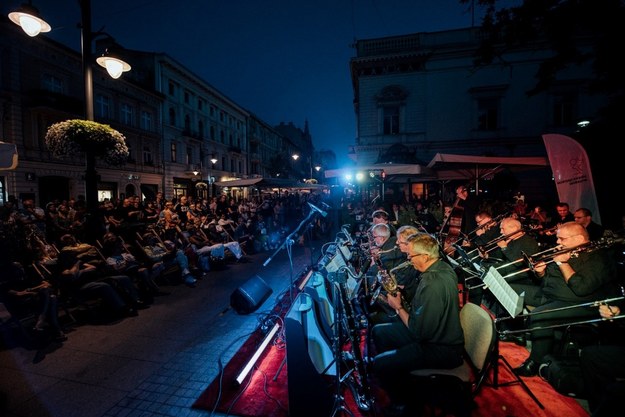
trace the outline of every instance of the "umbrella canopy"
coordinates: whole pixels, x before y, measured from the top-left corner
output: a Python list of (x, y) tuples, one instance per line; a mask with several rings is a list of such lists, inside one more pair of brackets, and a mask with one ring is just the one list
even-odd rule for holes
[(441, 181), (461, 179), (475, 181), (476, 190), (479, 190), (479, 180), (493, 175), (507, 167), (519, 170), (550, 166), (547, 157), (493, 157), (451, 154), (437, 153), (432, 159), (427, 167), (431, 169), (436, 173), (436, 177)]

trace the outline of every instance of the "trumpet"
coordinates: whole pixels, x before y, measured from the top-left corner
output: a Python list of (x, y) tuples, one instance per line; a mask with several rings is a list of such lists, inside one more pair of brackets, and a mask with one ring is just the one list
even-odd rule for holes
[(493, 218), (487, 222), (483, 224), (478, 226), (474, 229), (466, 234), (468, 235), (466, 236), (471, 236), (475, 234), (480, 230), (484, 229), (488, 230), (491, 227), (496, 225), (500, 223), (504, 218), (508, 216), (508, 214), (507, 213), (503, 213)]

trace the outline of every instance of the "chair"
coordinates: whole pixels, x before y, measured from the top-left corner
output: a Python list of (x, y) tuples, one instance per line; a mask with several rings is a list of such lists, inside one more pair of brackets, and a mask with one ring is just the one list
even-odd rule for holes
[[(495, 325), (492, 317), (486, 310), (473, 303), (466, 303), (460, 311), (460, 321), (463, 329), (465, 342), (465, 357), (462, 365), (452, 369), (422, 369), (414, 370), (410, 373), (420, 382), (427, 382), (423, 386), (425, 390), (423, 396), (431, 406), (432, 415), (436, 415), (437, 409), (441, 411), (441, 415), (451, 414), (461, 417), (466, 417), (470, 416), (474, 398), (478, 393), (489, 372), (498, 359), (496, 346), (497, 340)], [(445, 388), (441, 389), (442, 384)]]

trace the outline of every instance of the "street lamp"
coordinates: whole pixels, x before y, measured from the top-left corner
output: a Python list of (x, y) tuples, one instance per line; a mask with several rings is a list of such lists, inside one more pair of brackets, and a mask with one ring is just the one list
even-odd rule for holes
[[(93, 33), (91, 29), (91, 0), (78, 0), (81, 11), (81, 55), (84, 84), (84, 108), (85, 118), (90, 121), (94, 121), (93, 76), (91, 61), (93, 57), (92, 44), (96, 37), (102, 33)], [(9, 18), (30, 36), (35, 36), (42, 32), (48, 32), (52, 29), (49, 24), (39, 17), (37, 9), (30, 4), (25, 4), (17, 11), (9, 14)], [(98, 208), (97, 175), (95, 164), (96, 155), (92, 152), (86, 152), (85, 183), (85, 194), (88, 212), (93, 215)], [(122, 72), (130, 71), (130, 65), (115, 57), (104, 56), (97, 59), (98, 64), (104, 67), (113, 78), (118, 78)], [(109, 61), (112, 57), (113, 62)]]
[(215, 196), (214, 195), (214, 181), (212, 175), (212, 171), (214, 170), (214, 166), (217, 162), (218, 160), (213, 156), (210, 160), (211, 164), (211, 168), (209, 172), (209, 176), (208, 180), (210, 187), (210, 193), (209, 197)]

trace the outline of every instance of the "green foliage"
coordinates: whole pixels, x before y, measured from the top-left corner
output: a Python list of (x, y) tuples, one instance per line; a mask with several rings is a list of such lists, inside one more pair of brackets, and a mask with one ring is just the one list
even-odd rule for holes
[(102, 159), (107, 163), (111, 165), (123, 165), (127, 160), (129, 156), (129, 152), (124, 135), (107, 125), (91, 121), (78, 119), (74, 119), (57, 123), (50, 126), (47, 131), (45, 138), (45, 144), (55, 157), (64, 158), (75, 156), (89, 152)]

